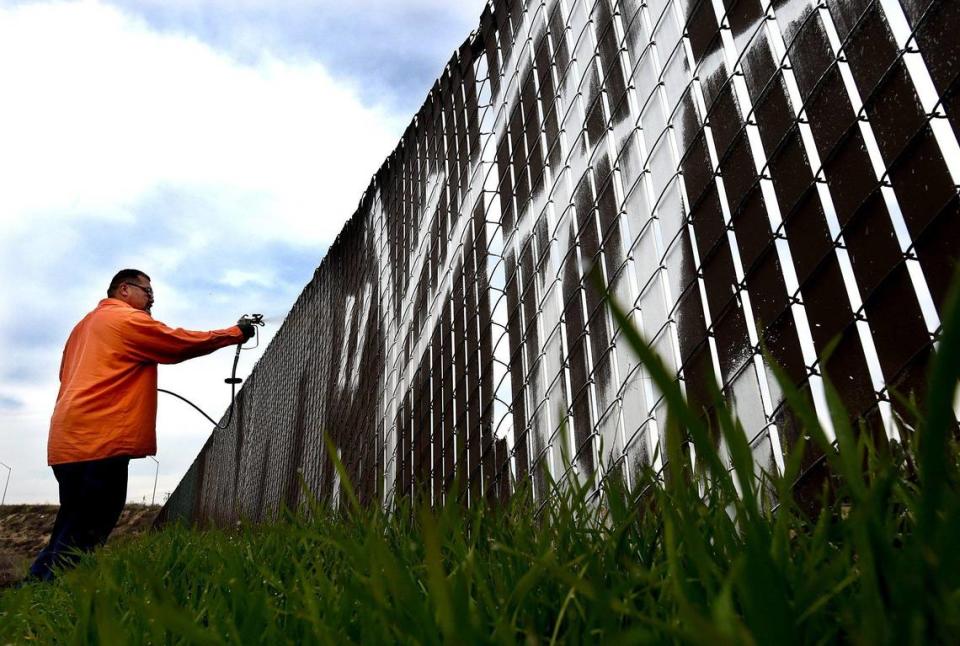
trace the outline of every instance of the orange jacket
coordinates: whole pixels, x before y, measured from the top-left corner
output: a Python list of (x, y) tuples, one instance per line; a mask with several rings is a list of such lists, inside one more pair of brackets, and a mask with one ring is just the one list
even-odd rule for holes
[(157, 363), (178, 363), (242, 341), (243, 335), (239, 327), (204, 332), (173, 329), (155, 320), (147, 313), (137, 309), (118, 299), (105, 298), (75, 326), (65, 346), (60, 371), (60, 388), (51, 421), (48, 445), (48, 464), (52, 465), (118, 456), (142, 457), (156, 454)]

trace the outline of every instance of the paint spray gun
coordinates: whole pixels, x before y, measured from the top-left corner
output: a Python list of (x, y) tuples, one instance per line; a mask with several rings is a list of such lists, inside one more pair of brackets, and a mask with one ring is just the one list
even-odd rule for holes
[(240, 318), (238, 323), (248, 323), (253, 325), (262, 326), (265, 324), (263, 314), (243, 314)]
[[(263, 314), (243, 314), (236, 324), (242, 328), (250, 326), (254, 331), (258, 342), (257, 326), (261, 327), (265, 325), (264, 316)], [(256, 348), (256, 345), (252, 346)]]
[(233, 385), (241, 383), (242, 379), (236, 377), (236, 370), (237, 364), (241, 350), (248, 350), (255, 349), (259, 344), (259, 334), (258, 327), (263, 327), (265, 323), (263, 314), (243, 314), (236, 324), (243, 329), (252, 329), (255, 340), (255, 344), (249, 347), (244, 347), (242, 343), (238, 344), (234, 360), (232, 373), (231, 377), (225, 379), (225, 383)]

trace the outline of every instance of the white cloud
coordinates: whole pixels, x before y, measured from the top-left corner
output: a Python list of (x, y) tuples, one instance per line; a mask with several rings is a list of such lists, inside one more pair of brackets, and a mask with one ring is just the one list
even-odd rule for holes
[(24, 226), (24, 215), (70, 210), (122, 221), (131, 217), (130, 206), (143, 194), (160, 184), (208, 188), (244, 196), (244, 210), (222, 226), (248, 227), (264, 236), (317, 242), (331, 240), (355, 206), (371, 175), (396, 142), (397, 120), (377, 109), (364, 106), (351, 92), (337, 85), (318, 63), (291, 64), (265, 56), (257, 67), (242, 66), (191, 37), (151, 32), (147, 24), (94, 1), (66, 4), (32, 4), (0, 11), (0, 85), (6, 98), (0, 105), (0, 172), (5, 188), (0, 194), (0, 211), (5, 225)]

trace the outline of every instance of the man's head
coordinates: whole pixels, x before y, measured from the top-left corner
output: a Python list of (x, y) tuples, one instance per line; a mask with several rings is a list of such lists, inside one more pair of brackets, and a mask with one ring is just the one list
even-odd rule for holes
[(108, 297), (122, 300), (133, 307), (150, 313), (154, 298), (149, 276), (143, 272), (135, 269), (123, 269), (116, 274), (111, 281), (107, 294)]

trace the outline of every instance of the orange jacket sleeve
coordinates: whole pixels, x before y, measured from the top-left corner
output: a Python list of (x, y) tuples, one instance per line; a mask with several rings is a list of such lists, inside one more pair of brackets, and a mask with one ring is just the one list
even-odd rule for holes
[(220, 348), (241, 342), (244, 338), (243, 332), (236, 326), (225, 329), (201, 332), (169, 327), (151, 317), (143, 311), (133, 310), (123, 322), (124, 328), (120, 333), (125, 352), (132, 358), (139, 361), (166, 364), (173, 364), (210, 353)]

